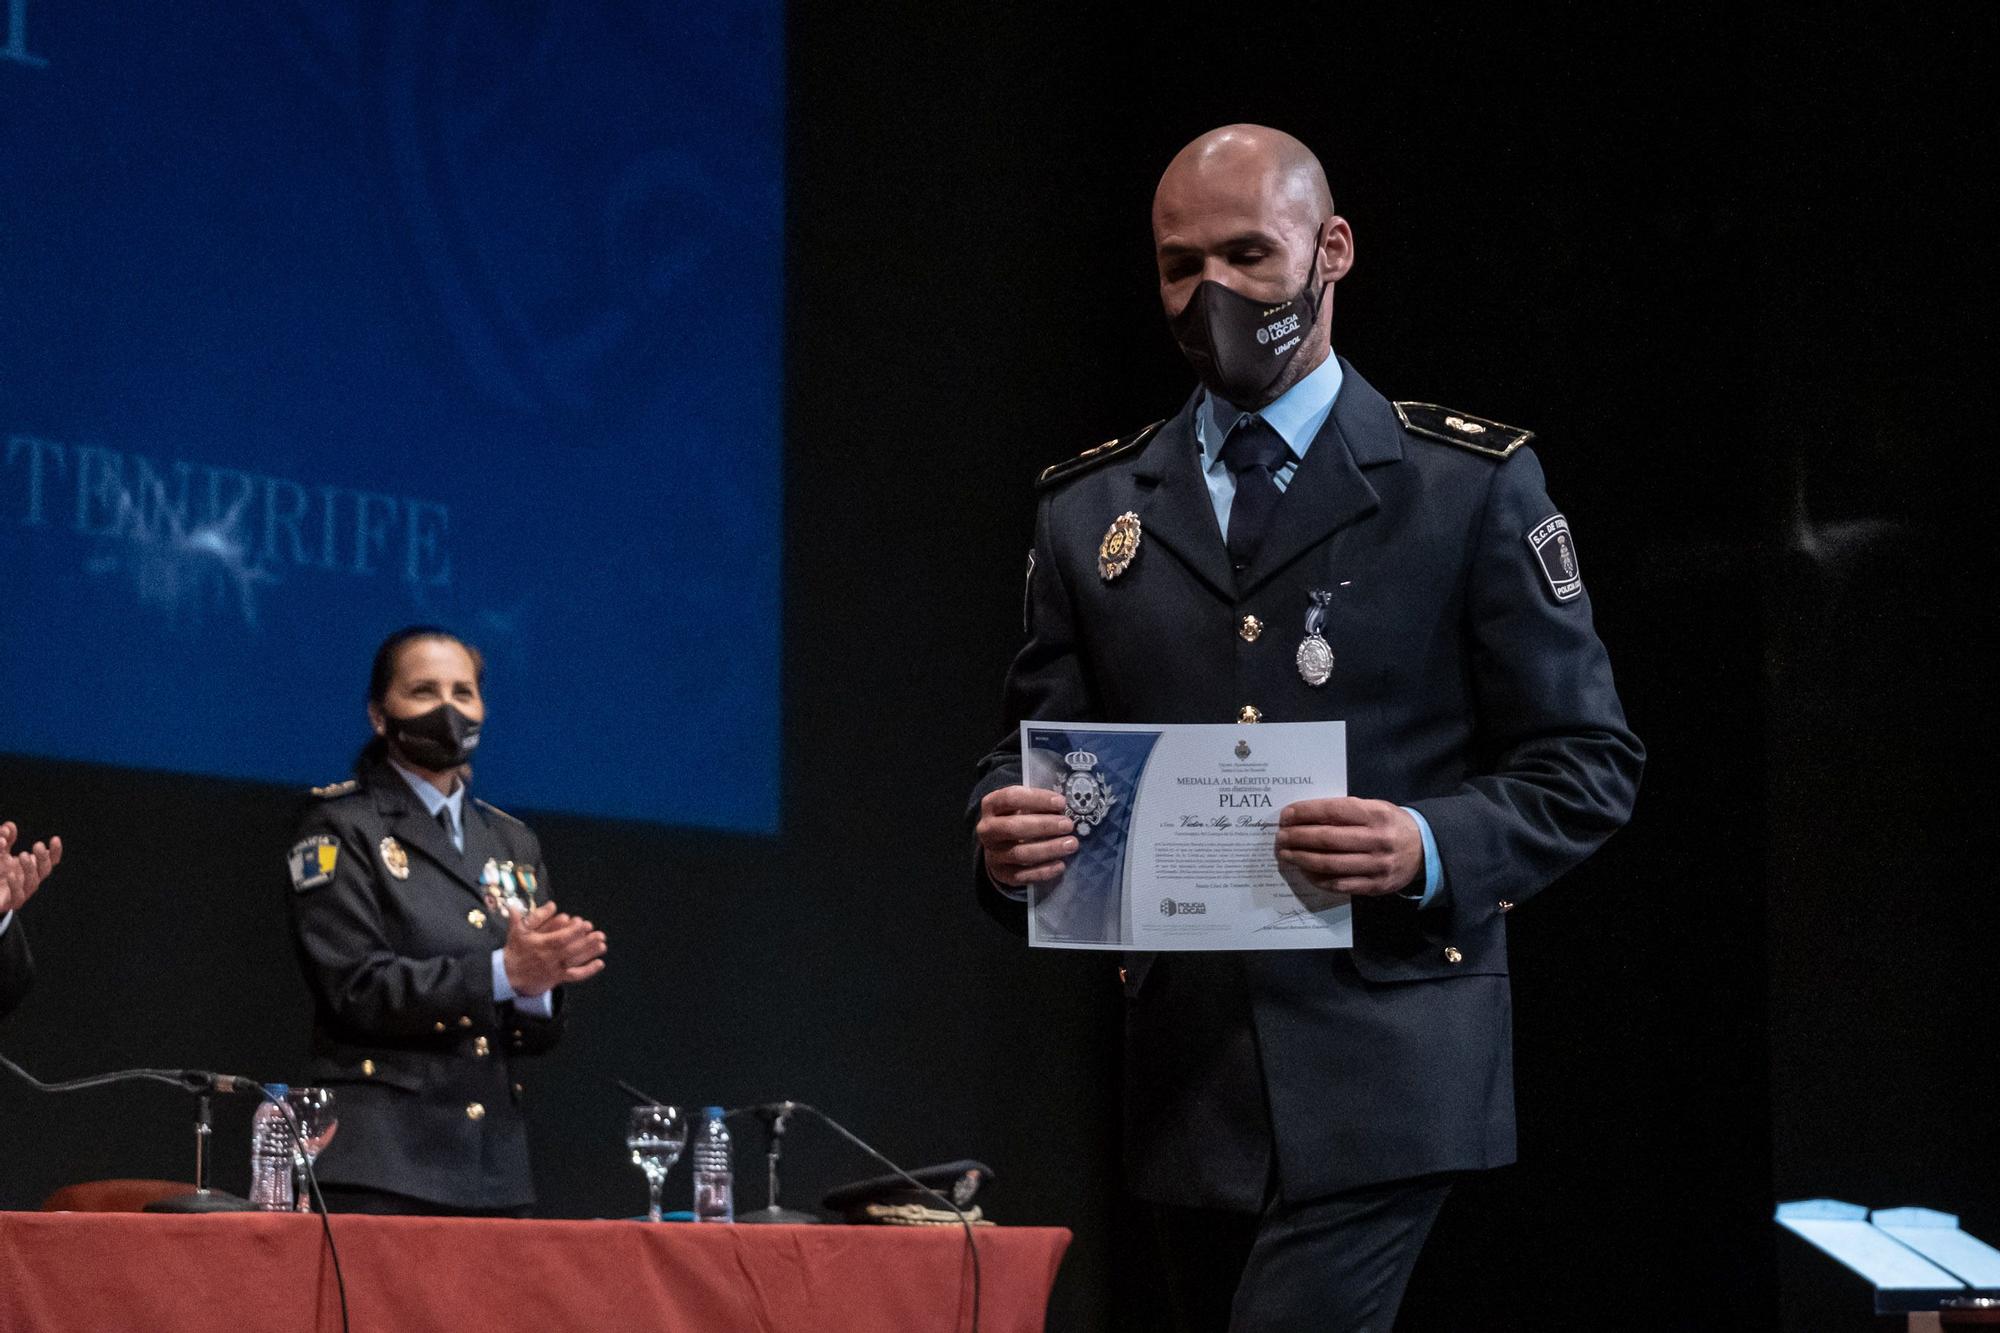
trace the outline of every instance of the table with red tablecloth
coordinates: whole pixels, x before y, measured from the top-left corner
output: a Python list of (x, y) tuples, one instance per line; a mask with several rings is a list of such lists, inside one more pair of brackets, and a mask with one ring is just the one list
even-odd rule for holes
[[(962, 1229), (334, 1216), (332, 1220), (355, 1333), (391, 1330), (563, 1331), (670, 1330), (692, 1333), (897, 1333), (920, 1330), (960, 1333), (973, 1327), (973, 1263)], [(0, 1332), (44, 1333), (229, 1329), (233, 1333), (337, 1333), (341, 1326), (334, 1272), (317, 1217), (300, 1214), (176, 1215), (0, 1212)], [(980, 1333), (1038, 1333), (1070, 1232), (1059, 1228), (978, 1227)]]

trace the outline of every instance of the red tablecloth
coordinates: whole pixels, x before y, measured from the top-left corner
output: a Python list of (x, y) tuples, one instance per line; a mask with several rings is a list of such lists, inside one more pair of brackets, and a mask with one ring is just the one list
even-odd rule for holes
[[(691, 1333), (957, 1332), (971, 1328), (972, 1274), (964, 1233), (956, 1228), (660, 1224), (620, 1221), (518, 1221), (336, 1216), (333, 1220), (355, 1333), (410, 1330), (552, 1333), (657, 1330)], [(99, 1333), (226, 1329), (234, 1333), (335, 1333), (341, 1328), (334, 1279), (317, 1218), (303, 1215), (244, 1214), (198, 1216), (0, 1212), (0, 1331), (7, 1333)], [(980, 1228), (981, 1333), (1038, 1333), (1070, 1232), (1059, 1228)]]

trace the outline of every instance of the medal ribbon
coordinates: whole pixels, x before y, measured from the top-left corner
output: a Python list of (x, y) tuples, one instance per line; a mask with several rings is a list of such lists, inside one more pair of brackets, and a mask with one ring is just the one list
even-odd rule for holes
[(1322, 637), (1327, 612), (1332, 596), (1331, 591), (1312, 591), (1310, 595), (1312, 603), (1306, 615), (1305, 631), (1307, 638)]

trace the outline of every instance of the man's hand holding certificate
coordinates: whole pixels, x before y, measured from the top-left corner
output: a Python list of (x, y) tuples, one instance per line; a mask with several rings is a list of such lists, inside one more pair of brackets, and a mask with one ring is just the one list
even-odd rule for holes
[(1422, 870), (1421, 840), (1409, 815), (1392, 804), (1346, 797), (1344, 725), (1338, 722), (1246, 726), (1143, 726), (1097, 723), (1028, 722), (1021, 727), (1024, 784), (989, 794), (978, 827), (989, 873), (999, 884), (1028, 890), (1031, 944), (1054, 947), (1160, 950), (1330, 948), (1352, 945), (1350, 895), (1400, 891)]
[(1275, 851), (1280, 864), (1298, 870), (1319, 888), (1352, 896), (1369, 896), (1405, 891), (1425, 870), (1422, 836), (1410, 812), (1390, 802), (1351, 797), (1298, 801), (1282, 810)]

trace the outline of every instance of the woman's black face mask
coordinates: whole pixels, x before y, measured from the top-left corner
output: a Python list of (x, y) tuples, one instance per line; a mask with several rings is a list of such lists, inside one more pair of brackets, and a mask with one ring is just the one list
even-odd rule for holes
[(441, 704), (429, 711), (407, 718), (385, 716), (386, 734), (398, 752), (416, 766), (435, 773), (454, 768), (466, 761), (479, 744), (481, 725), (450, 704)]

